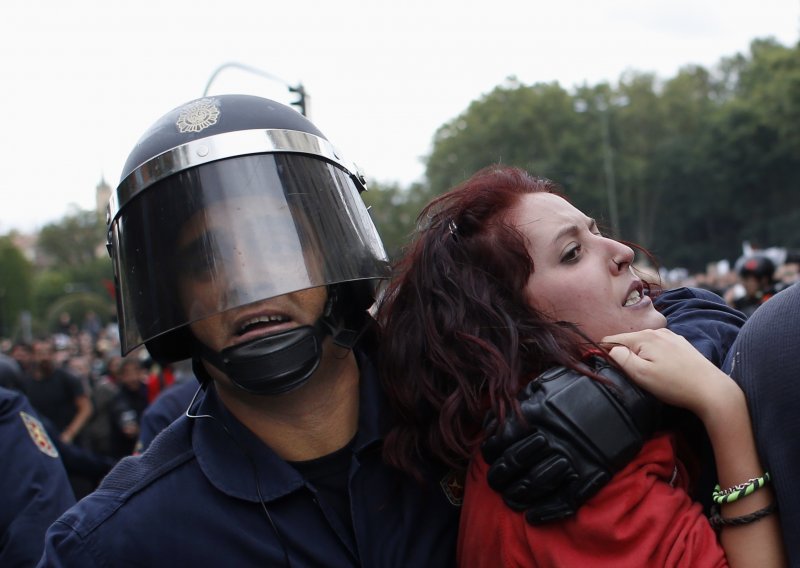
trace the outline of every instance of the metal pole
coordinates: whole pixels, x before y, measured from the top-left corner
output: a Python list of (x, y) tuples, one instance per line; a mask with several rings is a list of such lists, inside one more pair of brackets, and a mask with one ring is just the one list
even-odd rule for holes
[(297, 86), (293, 86), (286, 81), (275, 75), (263, 70), (251, 66), (236, 62), (227, 62), (216, 68), (210, 77), (203, 91), (203, 97), (207, 96), (209, 90), (213, 82), (222, 70), (229, 68), (236, 68), (280, 83), (287, 87), (290, 92), (298, 93), (299, 97), (298, 101), (290, 103), (299, 107), (302, 114), (307, 116), (307, 94), (302, 84), (298, 84)]

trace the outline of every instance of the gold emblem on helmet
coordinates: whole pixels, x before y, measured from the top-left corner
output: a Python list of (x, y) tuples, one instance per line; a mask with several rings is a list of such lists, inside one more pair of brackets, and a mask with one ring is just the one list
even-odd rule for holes
[(181, 133), (194, 132), (199, 132), (211, 126), (217, 122), (220, 112), (213, 99), (205, 98), (186, 105), (181, 111), (178, 119), (176, 125)]

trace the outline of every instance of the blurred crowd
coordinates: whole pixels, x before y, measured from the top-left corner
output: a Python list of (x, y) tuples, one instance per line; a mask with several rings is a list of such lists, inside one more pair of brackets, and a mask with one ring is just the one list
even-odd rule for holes
[(748, 317), (761, 305), (777, 293), (800, 280), (800, 254), (782, 249), (774, 249), (766, 251), (752, 251), (741, 256), (732, 267), (727, 261), (708, 263), (705, 272), (690, 274), (684, 270), (662, 270), (660, 275), (665, 288), (671, 288), (686, 286), (703, 288), (712, 291), (725, 299), (726, 303), (742, 312)]
[(21, 392), (26, 396), (41, 419), (51, 438), (57, 443), (76, 497), (80, 498), (94, 490), (102, 478), (118, 460), (135, 452), (140, 441), (142, 419), (147, 409), (166, 390), (186, 382), (197, 385), (187, 361), (163, 368), (154, 363), (143, 348), (121, 357), (117, 322), (103, 324), (95, 313), (90, 310), (79, 324), (72, 322), (68, 313), (62, 313), (51, 335), (37, 338), (29, 342), (0, 339), (0, 361), (7, 369), (15, 365), (14, 372), (0, 373), (0, 386)]

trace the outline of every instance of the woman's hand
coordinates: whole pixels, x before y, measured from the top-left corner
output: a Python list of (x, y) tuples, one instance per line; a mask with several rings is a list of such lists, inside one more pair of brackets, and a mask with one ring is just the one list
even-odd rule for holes
[(744, 396), (735, 382), (702, 356), (685, 338), (665, 329), (639, 331), (604, 337), (601, 343), (610, 348), (610, 356), (629, 376), (639, 386), (668, 404), (688, 409), (705, 421), (718, 411), (722, 411), (735, 401), (737, 406), (744, 404)]
[[(659, 329), (607, 336), (602, 341), (610, 350), (610, 356), (628, 375), (638, 385), (666, 403), (685, 408), (693, 412), (703, 421), (713, 447), (719, 482), (722, 487), (730, 487), (749, 479), (763, 475), (764, 469), (758, 457), (745, 398), (743, 393), (736, 383), (707, 360), (683, 338), (666, 329)], [(786, 566), (777, 514), (770, 515), (753, 523), (734, 528), (723, 528), (720, 537), (730, 566)], [(767, 486), (742, 499), (721, 506), (722, 514), (726, 519), (749, 515), (772, 504), (775, 498), (771, 487)]]

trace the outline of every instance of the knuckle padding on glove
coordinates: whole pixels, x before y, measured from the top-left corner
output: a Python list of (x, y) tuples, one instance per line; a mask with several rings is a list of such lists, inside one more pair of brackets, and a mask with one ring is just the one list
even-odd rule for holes
[(654, 431), (658, 420), (658, 404), (655, 399), (631, 383), (617, 370), (598, 358), (594, 358), (591, 362), (594, 369), (608, 384), (563, 367), (552, 369), (538, 378), (539, 386), (533, 398), (523, 403), (523, 413), (540, 430), (544, 432), (550, 444), (578, 463), (583, 455), (615, 473), (629, 462), (641, 448), (644, 439)]
[(503, 491), (509, 483), (514, 482), (521, 473), (529, 469), (531, 465), (538, 463), (551, 452), (543, 435), (537, 432), (532, 432), (529, 436), (509, 447), (503, 454), (488, 470), (488, 481), (490, 486), (497, 491)]
[(656, 430), (660, 417), (660, 403), (648, 393), (642, 391), (600, 357), (591, 357), (586, 364), (604, 380), (599, 380), (565, 367), (553, 368), (542, 374), (519, 393), (521, 411), (527, 424), (521, 425), (515, 416), (511, 416), (492, 438), (490, 451), (499, 456), (489, 470), (489, 483), (496, 490), (502, 492), (504, 501), (514, 510), (525, 510), (528, 522), (541, 523), (563, 518), (572, 514), (602, 487), (637, 454), (646, 439)]
[(531, 471), (531, 478), (522, 478), (509, 485), (503, 493), (504, 502), (511, 508), (519, 511), (527, 509), (532, 502), (543, 499), (552, 493), (566, 481), (574, 480), (576, 475), (570, 463), (565, 457), (558, 455), (551, 455)]

